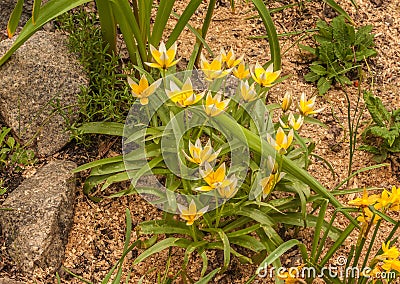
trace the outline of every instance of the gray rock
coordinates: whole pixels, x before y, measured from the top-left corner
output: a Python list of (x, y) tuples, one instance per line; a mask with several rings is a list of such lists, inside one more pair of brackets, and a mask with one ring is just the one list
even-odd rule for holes
[(64, 255), (64, 249), (68, 239), (68, 235), (72, 224), (74, 207), (75, 189), (75, 178), (71, 171), (77, 167), (75, 163), (68, 161), (53, 161), (39, 170), (34, 176), (23, 181), (18, 188), (11, 192), (1, 207), (13, 209), (9, 211), (0, 211), (0, 224), (6, 243), (7, 252), (14, 262), (19, 270), (26, 275), (30, 275), (36, 268), (46, 269), (52, 275), (61, 265)]
[[(69, 52), (66, 44), (67, 40), (66, 36), (57, 33), (38, 31), (28, 41), (17, 50), (14, 54), (0, 69), (0, 114), (7, 125), (13, 129), (13, 133), (19, 138), (21, 143), (33, 148), (39, 156), (45, 156), (55, 153), (69, 141), (69, 133), (65, 132), (66, 122), (61, 114), (65, 114), (71, 122), (75, 122), (76, 116), (77, 95), (80, 91), (82, 86), (88, 84), (88, 79), (77, 59)], [(5, 53), (12, 44), (12, 40), (2, 40), (0, 44), (0, 56)], [(62, 109), (61, 113), (56, 109)]]

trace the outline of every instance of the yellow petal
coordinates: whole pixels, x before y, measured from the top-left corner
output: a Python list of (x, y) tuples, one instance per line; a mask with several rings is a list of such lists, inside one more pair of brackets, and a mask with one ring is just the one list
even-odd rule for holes
[(193, 199), (192, 199), (189, 205), (189, 206), (188, 210), (190, 215), (195, 215), (197, 211), (196, 209), (196, 205)]
[(148, 99), (147, 97), (142, 97), (144, 98), (140, 98), (140, 101), (141, 105), (147, 105), (149, 100)]
[(215, 174), (216, 176), (216, 180), (220, 181), (222, 182), (225, 178), (225, 171), (226, 171), (225, 167), (225, 163), (224, 163), (216, 170)]
[(206, 192), (210, 192), (208, 191), (214, 190), (214, 188), (209, 186), (203, 186), (195, 188), (195, 191)]
[(275, 140), (278, 145), (282, 145), (284, 143), (286, 136), (282, 128), (280, 126), (276, 134)]

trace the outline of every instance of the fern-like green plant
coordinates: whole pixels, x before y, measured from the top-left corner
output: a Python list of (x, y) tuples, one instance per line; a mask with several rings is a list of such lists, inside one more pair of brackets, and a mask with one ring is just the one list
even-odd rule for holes
[(364, 92), (364, 98), (365, 104), (371, 115), (373, 123), (364, 130), (362, 136), (364, 144), (359, 149), (375, 154), (374, 158), (377, 162), (381, 162), (387, 158), (390, 153), (400, 153), (400, 109), (389, 111), (387, 110), (380, 99), (369, 92)]
[(300, 44), (299, 47), (315, 55), (316, 59), (310, 66), (310, 72), (305, 75), (305, 80), (309, 82), (317, 82), (317, 87), (320, 94), (325, 94), (335, 82), (345, 85), (350, 85), (351, 81), (348, 76), (350, 71), (360, 66), (361, 62), (367, 58), (378, 54), (374, 48), (374, 36), (371, 32), (373, 26), (363, 26), (357, 30), (351, 25), (346, 22), (344, 16), (338, 16), (332, 20), (330, 25), (321, 20), (317, 22), (318, 33), (313, 36), (318, 46), (314, 48)]

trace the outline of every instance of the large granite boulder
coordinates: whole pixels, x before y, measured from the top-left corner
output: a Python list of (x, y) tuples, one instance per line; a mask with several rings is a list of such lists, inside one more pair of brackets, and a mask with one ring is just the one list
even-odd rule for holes
[(0, 210), (0, 224), (6, 243), (7, 252), (14, 262), (19, 270), (29, 276), (37, 268), (46, 269), (51, 275), (61, 266), (64, 255), (64, 250), (72, 224), (74, 208), (75, 190), (75, 182), (74, 175), (71, 171), (77, 167), (75, 163), (67, 161), (53, 161), (39, 170), (34, 176), (23, 181), (18, 188), (11, 192), (1, 207), (10, 209), (10, 211)]
[[(88, 84), (88, 79), (82, 67), (75, 56), (70, 53), (67, 46), (67, 37), (58, 33), (39, 31), (20, 47), (4, 65), (0, 67), (0, 115), (6, 124), (13, 129), (13, 133), (19, 138), (22, 144), (26, 144), (35, 150), (39, 156), (45, 156), (55, 153), (69, 141), (69, 133), (65, 132), (66, 122), (65, 115), (70, 122), (74, 122), (76, 115), (77, 95), (83, 86)], [(0, 44), (0, 57), (11, 45), (13, 40), (2, 40)]]

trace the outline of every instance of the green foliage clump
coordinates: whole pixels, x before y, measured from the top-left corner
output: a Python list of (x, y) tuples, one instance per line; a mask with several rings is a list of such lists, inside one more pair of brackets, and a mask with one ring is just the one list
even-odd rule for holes
[(373, 26), (363, 26), (356, 31), (352, 25), (346, 23), (344, 16), (340, 16), (333, 19), (330, 25), (325, 22), (320, 20), (317, 24), (318, 32), (314, 37), (318, 47), (313, 48), (309, 46), (299, 45), (299, 47), (315, 55), (317, 60), (313, 61), (310, 67), (310, 72), (305, 75), (305, 80), (309, 82), (317, 82), (317, 87), (320, 94), (326, 93), (334, 82), (338, 82), (342, 85), (350, 85), (351, 81), (348, 76), (350, 71), (360, 66), (360, 63), (367, 58), (378, 54), (374, 48), (374, 36), (371, 32)]
[(31, 150), (27, 150), (20, 145), (13, 137), (8, 135), (11, 129), (6, 127), (2, 127), (0, 134), (0, 170), (4, 171), (7, 169), (13, 169), (14, 171), (18, 171), (22, 170), (23, 166), (25, 166), (34, 163), (35, 158), (34, 157), (34, 152)]
[(89, 75), (90, 82), (88, 87), (82, 89), (79, 99), (80, 111), (83, 122), (100, 121), (108, 121), (123, 122), (128, 112), (133, 99), (127, 88), (125, 76), (120, 73), (122, 73), (120, 59), (117, 55), (107, 53), (108, 47), (104, 47), (99, 22), (95, 14), (85, 12), (83, 9), (74, 13), (65, 14), (59, 18), (60, 29), (69, 33), (69, 41), (70, 49), (78, 54), (81, 62)]
[(400, 109), (394, 110), (390, 112), (386, 109), (382, 102), (379, 98), (374, 96), (368, 92), (364, 92), (364, 100), (367, 108), (372, 117), (373, 123), (365, 129), (362, 135), (365, 145), (360, 146), (360, 150), (364, 150), (375, 154), (374, 159), (378, 162), (385, 160), (390, 153), (400, 152)]

